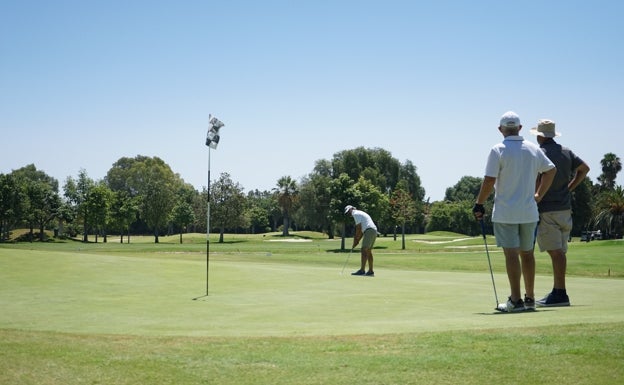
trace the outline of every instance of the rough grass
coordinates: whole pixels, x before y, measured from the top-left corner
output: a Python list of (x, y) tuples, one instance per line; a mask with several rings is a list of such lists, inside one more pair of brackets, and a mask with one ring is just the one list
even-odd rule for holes
[(622, 343), (624, 330), (622, 323), (606, 324), (555, 326), (536, 328), (483, 330), (468, 333), (461, 331), (444, 332), (326, 337), (241, 338), (171, 337), (142, 337), (92, 334), (88, 335), (0, 330), (0, 384), (219, 384), (225, 385), (258, 384), (485, 384), (489, 383), (514, 384), (617, 384), (624, 378)]

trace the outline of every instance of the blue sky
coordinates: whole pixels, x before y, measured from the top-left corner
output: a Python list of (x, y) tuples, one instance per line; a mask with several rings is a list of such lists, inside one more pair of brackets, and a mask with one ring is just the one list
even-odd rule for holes
[(282, 175), (298, 180), (310, 173), (318, 159), (331, 159), (336, 152), (361, 146), (389, 150), (401, 163), (410, 160), (416, 167), (427, 196), (433, 201), (443, 199), (445, 190), (465, 175), (482, 177), (488, 149), (503, 138), (496, 129), (500, 115), (511, 109), (522, 118), (524, 137), (536, 141), (528, 131), (541, 118), (554, 119), (563, 135), (558, 142), (570, 147), (592, 167), (589, 175), (595, 183), (604, 153), (613, 152), (624, 160), (624, 136), (620, 119), (624, 110), (624, 23), (624, 2), (614, 1), (438, 1), (434, 2), (404, 1), (25, 1), (0, 2), (0, 174), (31, 164), (63, 182), (83, 169), (95, 180), (101, 179), (120, 157), (159, 156), (187, 182), (200, 189), (207, 184), (208, 149), (204, 144), (209, 113), (225, 122), (218, 150), (211, 150), (211, 180), (226, 172), (246, 189), (271, 190)]

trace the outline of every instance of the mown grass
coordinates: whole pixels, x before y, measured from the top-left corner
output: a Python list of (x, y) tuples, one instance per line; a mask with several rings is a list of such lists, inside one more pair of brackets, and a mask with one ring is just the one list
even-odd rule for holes
[[(247, 236), (226, 234), (224, 244), (211, 236), (211, 295), (197, 302), (190, 298), (202, 292), (205, 269), (205, 234), (186, 234), (182, 246), (178, 236), (162, 237), (160, 244), (153, 244), (153, 237), (133, 237), (130, 244), (63, 242), (0, 244), (0, 384), (458, 384), (612, 384), (624, 382), (624, 303), (620, 298), (624, 265), (624, 245), (621, 241), (571, 242), (569, 257), (569, 281), (573, 304), (571, 308), (540, 310), (532, 314), (502, 315), (495, 312), (482, 238), (450, 234), (432, 234), (409, 237), (406, 250), (402, 250), (400, 239), (379, 238), (375, 251), (378, 277), (369, 279), (338, 276), (347, 255), (350, 259), (349, 269), (357, 264), (358, 256), (341, 250), (341, 239), (329, 240), (319, 234), (301, 234), (285, 239), (277, 234)], [(488, 236), (500, 296), (507, 292), (502, 255)], [(550, 283), (550, 261), (544, 253), (538, 253), (538, 285), (544, 290)]]

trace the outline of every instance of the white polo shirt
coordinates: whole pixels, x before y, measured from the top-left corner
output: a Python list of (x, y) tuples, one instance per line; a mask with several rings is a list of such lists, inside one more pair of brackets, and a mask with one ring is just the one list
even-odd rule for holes
[(536, 222), (540, 219), (534, 196), (536, 188), (536, 180), (539, 174), (556, 167), (536, 144), (524, 140), (522, 136), (508, 136), (500, 143), (492, 147), (487, 160), (485, 175), (496, 178), (494, 205), (492, 216), (492, 222), (516, 224)]
[(361, 223), (362, 232), (364, 232), (368, 229), (371, 228), (375, 230), (376, 232), (377, 228), (371, 217), (365, 212), (360, 210), (354, 209), (351, 212), (352, 216), (354, 219), (356, 225)]

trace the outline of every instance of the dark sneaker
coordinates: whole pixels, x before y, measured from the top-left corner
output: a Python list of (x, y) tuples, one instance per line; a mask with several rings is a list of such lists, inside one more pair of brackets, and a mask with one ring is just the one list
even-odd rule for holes
[(562, 294), (551, 292), (545, 297), (541, 299), (536, 301), (536, 304), (541, 307), (559, 307), (570, 306), (569, 298), (567, 294)]
[(370, 271), (366, 272), (365, 276), (370, 277), (374, 277), (374, 275), (375, 275), (373, 271)]
[(351, 273), (351, 275), (358, 276), (362, 276), (366, 274), (364, 270), (358, 270), (358, 271)]
[(525, 310), (530, 311), (534, 311), (535, 309), (535, 301), (533, 298), (527, 297), (525, 294), (524, 301)]
[(509, 312), (507, 313), (518, 312), (522, 312), (526, 310), (522, 299), (518, 299), (518, 301), (512, 301), (510, 296), (508, 300), (506, 303), (502, 303), (497, 306), (496, 310), (503, 312)]

